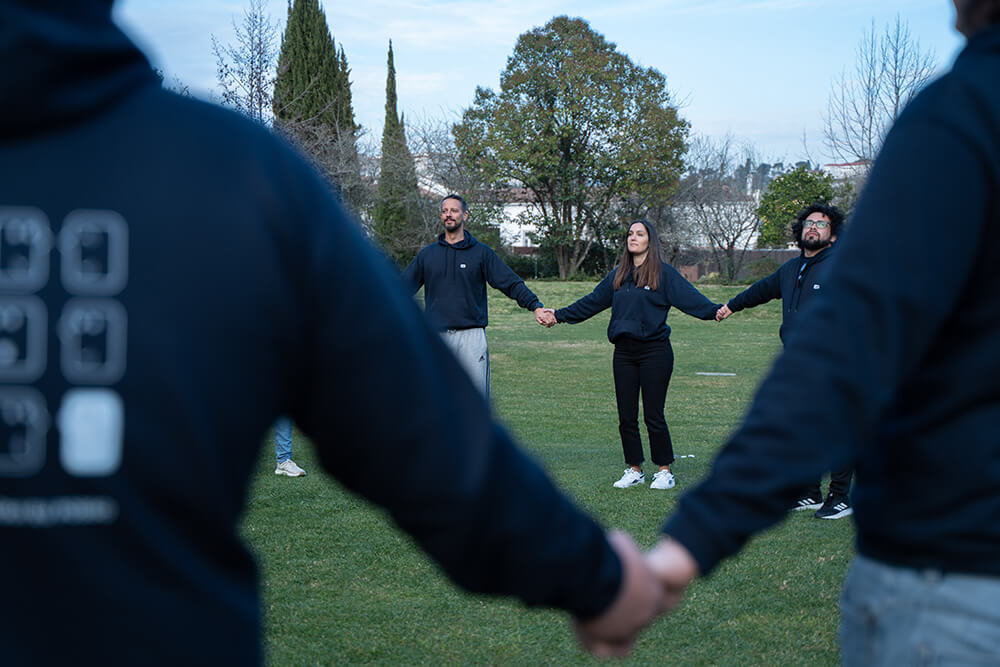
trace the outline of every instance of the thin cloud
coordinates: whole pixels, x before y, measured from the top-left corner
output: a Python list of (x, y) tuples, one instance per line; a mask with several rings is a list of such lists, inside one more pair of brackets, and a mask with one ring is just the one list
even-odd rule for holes
[(559, 10), (565, 3), (554, 1), (532, 3), (529, 9), (519, 2), (488, 2), (484, 0), (472, 0), (460, 2), (410, 2), (391, 0), (376, 0), (363, 6), (348, 7), (340, 6), (327, 10), (332, 30), (339, 29), (349, 42), (368, 43), (375, 41), (392, 39), (394, 44), (432, 52), (454, 52), (459, 55), (463, 50), (480, 48), (485, 45), (510, 47), (518, 35), (526, 29), (526, 24), (543, 23), (553, 16), (566, 12)]

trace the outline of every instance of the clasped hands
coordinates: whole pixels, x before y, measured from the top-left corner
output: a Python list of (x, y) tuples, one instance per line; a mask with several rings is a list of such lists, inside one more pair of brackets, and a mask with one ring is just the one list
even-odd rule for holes
[(555, 315), (555, 310), (551, 308), (546, 308), (542, 307), (534, 310), (536, 321), (541, 325), (550, 328), (556, 324), (557, 322)]
[(699, 572), (697, 564), (687, 549), (669, 537), (664, 538), (650, 551), (643, 554), (632, 539), (624, 533), (615, 532), (608, 534), (608, 541), (617, 554), (622, 566), (622, 582), (617, 595), (609, 607), (599, 616), (584, 622), (576, 621), (574, 627), (581, 645), (588, 651), (598, 657), (624, 657), (630, 653), (638, 633), (658, 617), (675, 609), (680, 602), (686, 588)]

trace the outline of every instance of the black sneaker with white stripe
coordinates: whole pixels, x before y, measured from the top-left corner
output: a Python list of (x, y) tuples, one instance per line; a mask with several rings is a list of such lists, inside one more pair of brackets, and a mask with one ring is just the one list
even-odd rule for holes
[(794, 503), (789, 511), (816, 510), (822, 507), (823, 503), (819, 500), (811, 496), (805, 496), (800, 498)]
[(836, 495), (830, 494), (819, 510), (815, 512), (814, 517), (821, 519), (839, 519), (853, 514), (853, 510), (848, 501), (847, 496)]

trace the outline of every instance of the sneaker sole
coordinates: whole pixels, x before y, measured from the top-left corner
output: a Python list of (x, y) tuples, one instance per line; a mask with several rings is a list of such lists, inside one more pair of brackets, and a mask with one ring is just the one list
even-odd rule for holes
[(291, 473), (281, 470), (276, 470), (275, 473), (276, 476), (300, 477), (304, 477), (306, 473), (299, 474)]
[(823, 505), (822, 503), (817, 503), (813, 504), (800, 506), (796, 506), (790, 510), (792, 511), (819, 510)]
[(631, 488), (636, 486), (640, 486), (644, 485), (644, 481), (639, 481), (623, 486), (617, 484), (613, 484), (614, 488), (624, 489), (627, 488)]
[(675, 485), (667, 486), (658, 486), (650, 485), (651, 490), (652, 489), (659, 490), (669, 490), (675, 488)]
[(853, 508), (849, 508), (838, 512), (838, 513), (826, 516), (816, 516), (816, 518), (821, 519), (830, 520), (843, 518), (849, 516), (853, 514)]

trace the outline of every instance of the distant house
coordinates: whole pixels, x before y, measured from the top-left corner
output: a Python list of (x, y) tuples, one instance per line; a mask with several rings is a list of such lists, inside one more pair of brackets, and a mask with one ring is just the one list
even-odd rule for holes
[(413, 156), (418, 188), (422, 196), (432, 199), (439, 199), (450, 194), (443, 184), (433, 177), (432, 157), (424, 154), (417, 154)]
[(510, 187), (500, 193), (503, 204), (503, 220), (500, 226), (501, 239), (516, 253), (526, 255), (534, 254), (539, 246), (530, 239), (531, 234), (537, 232), (537, 226), (532, 222), (531, 218), (536, 215), (540, 215), (540, 210), (536, 202), (532, 191), (523, 187)]
[(872, 160), (859, 160), (854, 162), (844, 163), (834, 163), (826, 164), (821, 167), (822, 171), (831, 175), (834, 179), (841, 180), (851, 180), (862, 179), (866, 177), (872, 165)]

